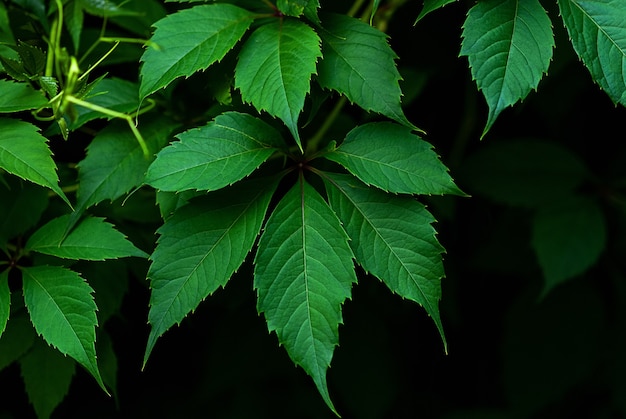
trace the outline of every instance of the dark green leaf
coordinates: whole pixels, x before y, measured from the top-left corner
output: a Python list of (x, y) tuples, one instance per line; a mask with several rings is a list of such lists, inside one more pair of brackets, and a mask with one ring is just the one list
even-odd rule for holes
[(98, 316), (99, 324), (103, 324), (114, 315), (119, 314), (121, 306), (129, 287), (128, 269), (127, 265), (122, 261), (118, 260), (111, 260), (109, 261), (96, 263), (90, 262), (75, 267), (95, 291), (95, 297), (98, 308)]
[(40, 92), (34, 89), (27, 83), (22, 83), (5, 80), (0, 80), (0, 113), (9, 113), (34, 109), (44, 106), (47, 102), (46, 97)]
[(26, 391), (39, 419), (48, 419), (56, 407), (60, 404), (67, 394), (75, 371), (75, 364), (72, 359), (63, 356), (38, 339), (29, 352), (20, 359), (21, 374), (23, 378)]
[(544, 296), (552, 290), (556, 285), (583, 273), (597, 262), (606, 245), (607, 235), (604, 213), (595, 200), (587, 197), (574, 196), (562, 199), (540, 209), (533, 218), (532, 245), (536, 253), (546, 281), (542, 294)]
[(146, 253), (138, 249), (118, 231), (114, 229), (112, 224), (106, 223), (103, 218), (89, 217), (84, 219), (66, 236), (66, 232), (70, 214), (52, 220), (37, 230), (30, 238), (26, 244), (25, 249), (62, 258), (72, 259), (97, 260), (113, 259), (132, 256), (141, 257), (149, 257)]
[(7, 240), (25, 232), (31, 227), (35, 225), (48, 205), (48, 193), (46, 189), (41, 187), (21, 180), (14, 177), (8, 177), (5, 184), (0, 183), (0, 247), (3, 247)]
[(327, 405), (336, 413), (329, 394), (326, 379), (326, 373), (331, 361), (334, 349), (338, 344), (338, 327), (342, 322), (341, 304), (351, 296), (351, 287), (356, 280), (353, 263), (353, 255), (348, 244), (348, 238), (336, 216), (316, 190), (301, 177), (299, 181), (282, 199), (268, 220), (260, 240), (255, 261), (254, 286), (258, 294), (257, 310), (265, 315), (269, 331), (275, 331), (281, 345), (284, 345), (292, 360), (311, 376)]
[(442, 257), (444, 250), (436, 238), (436, 232), (432, 225), (436, 221), (422, 204), (410, 197), (390, 195), (366, 186), (351, 176), (326, 173), (324, 176), (330, 205), (340, 219), (350, 238), (350, 245), (356, 257), (356, 261), (366, 270), (383, 281), (394, 293), (420, 304), (434, 321), (444, 343), (447, 347), (438, 306), (441, 295), (441, 280), (444, 276)]
[(215, 120), (205, 126), (187, 131), (176, 136), (180, 141), (172, 144), (162, 150), (148, 170), (145, 182), (157, 189), (167, 191), (181, 191), (190, 189), (203, 190), (216, 190), (242, 179), (251, 173), (283, 145), (276, 130), (257, 118), (247, 114), (228, 112), (218, 116)]
[(153, 262), (148, 273), (152, 290), (150, 304), (149, 322), (152, 326), (144, 359), (145, 364), (158, 338), (174, 324), (178, 323), (206, 297), (225, 285), (231, 276), (239, 267), (252, 247), (260, 231), (271, 198), (277, 184), (276, 180), (261, 179), (245, 182), (194, 200), (174, 213), (157, 232), (161, 235), (151, 258)]
[(396, 55), (388, 44), (386, 35), (380, 31), (357, 19), (342, 15), (331, 14), (323, 17), (323, 29), (320, 33), (323, 41), (323, 58), (318, 67), (319, 74), (318, 81), (323, 88), (331, 89), (343, 94), (351, 101), (368, 111), (377, 112), (413, 129), (418, 129), (407, 120), (401, 107), (401, 91), (399, 85), (400, 75), (394, 62)]
[(36, 330), (47, 342), (55, 347), (62, 353), (70, 356), (86, 368), (89, 373), (94, 377), (102, 389), (106, 391), (99, 372), (96, 360), (95, 343), (95, 328), (97, 324), (96, 312), (97, 308), (93, 300), (91, 287), (76, 273), (66, 268), (55, 266), (22, 267), (24, 300), (30, 314), (31, 320)]
[(141, 59), (144, 64), (141, 70), (141, 79), (140, 96), (143, 98), (164, 87), (180, 76), (189, 76), (198, 71), (205, 69), (213, 63), (221, 60), (225, 55), (241, 38), (247, 30), (252, 22), (253, 15), (244, 9), (228, 4), (213, 4), (196, 6), (170, 15), (155, 23), (156, 30), (151, 40), (159, 48), (148, 47)]
[(433, 150), (431, 145), (412, 133), (409, 128), (388, 122), (366, 124), (350, 131), (343, 142), (335, 151), (328, 153), (324, 157), (340, 164), (368, 185), (373, 185), (387, 192), (413, 194), (446, 194), (450, 193), (462, 195), (461, 191), (456, 187), (446, 168)]
[(543, 75), (548, 70), (554, 44), (551, 22), (538, 0), (485, 0), (477, 3), (470, 11), (464, 24), (462, 47), (460, 55), (468, 56), (473, 78), (477, 81), (478, 88), (482, 90), (489, 106), (488, 120), (482, 134), (484, 136), (504, 109), (525, 98), (538, 84)]
[(51, 157), (51, 152), (46, 143), (46, 138), (40, 135), (37, 127), (29, 123), (7, 118), (0, 118), (0, 168), (21, 178), (42, 186), (48, 187), (56, 193), (69, 205), (71, 204), (59, 186), (55, 163)]
[(298, 119), (304, 105), (305, 98), (310, 89), (310, 78), (316, 71), (316, 62), (321, 56), (320, 39), (311, 27), (297, 20), (285, 19), (264, 25), (255, 30), (242, 47), (235, 73), (235, 86), (240, 89), (243, 100), (253, 104), (258, 111), (266, 110), (270, 115), (280, 118), (286, 125), (301, 149), (301, 144), (298, 128)]
[(36, 334), (25, 310), (18, 313), (13, 313), (8, 323), (4, 332), (0, 338), (0, 371), (20, 358), (33, 344), (36, 338)]
[(9, 276), (9, 269), (5, 269), (2, 267), (4, 270), (0, 272), (0, 338), (1, 338), (5, 330), (10, 315), (11, 295), (8, 282)]
[(424, 0), (424, 5), (414, 24), (416, 24), (429, 13), (444, 6), (458, 0)]
[(558, 2), (561, 14), (575, 51), (589, 70), (593, 78), (614, 102), (626, 106), (626, 75), (623, 70), (626, 65), (626, 12), (624, 0), (559, 0)]

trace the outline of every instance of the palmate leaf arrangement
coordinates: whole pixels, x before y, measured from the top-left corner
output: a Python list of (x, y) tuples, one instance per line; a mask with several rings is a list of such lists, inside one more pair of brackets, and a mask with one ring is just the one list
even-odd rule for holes
[[(89, 215), (87, 209), (103, 201), (117, 199), (138, 187), (153, 189), (164, 220), (147, 275), (151, 289), (149, 323), (151, 327), (144, 359), (144, 366), (159, 338), (228, 281), (252, 252), (257, 308), (291, 358), (310, 375), (327, 405), (336, 414), (326, 381), (342, 318), (342, 306), (356, 281), (355, 264), (382, 281), (392, 292), (421, 305), (434, 322), (446, 347), (439, 309), (444, 249), (436, 238), (435, 219), (414, 195), (462, 195), (430, 144), (420, 137), (424, 134), (407, 119), (401, 107), (400, 75), (385, 34), (371, 24), (381, 2), (374, 1), (364, 19), (354, 18), (358, 3), (348, 15), (322, 13), (319, 0), (193, 2), (157, 21), (141, 60), (140, 85), (103, 76), (88, 86), (73, 58), (65, 71), (53, 67), (63, 54), (59, 47), (62, 12), (72, 16), (65, 21), (76, 47), (79, 41), (83, 11), (105, 17), (124, 14), (124, 5), (84, 0), (52, 3), (60, 17), (51, 28), (47, 54), (8, 36), (9, 53), (2, 52), (2, 64), (9, 78), (0, 80), (0, 124), (0, 167), (3, 171), (0, 242), (7, 257), (0, 278), (0, 345), (11, 354), (0, 367), (18, 359), (32, 401), (38, 392), (28, 385), (30, 367), (46, 351), (15, 347), (6, 337), (29, 326), (20, 317), (24, 304), (35, 330), (45, 341), (86, 368), (106, 391), (95, 354), (97, 310), (92, 287), (73, 268), (49, 261), (58, 259), (92, 261), (146, 255), (105, 220)], [(472, 74), (489, 105), (485, 135), (501, 111), (527, 96), (547, 71), (554, 45), (550, 19), (538, 0), (485, 0), (472, 5), (464, 25), (461, 55), (468, 56)], [(615, 103), (626, 104), (625, 75), (614, 70), (626, 62), (626, 1), (557, 1), (574, 48), (596, 81)], [(243, 105), (222, 111), (208, 122), (181, 131), (172, 139), (170, 133), (180, 129), (178, 123), (145, 112), (137, 129), (129, 113), (138, 107), (182, 77), (189, 77), (222, 61), (234, 54), (233, 91), (239, 92)], [(31, 110), (37, 117), (47, 108), (64, 135), (96, 117), (121, 118), (129, 124), (111, 122), (90, 142), (87, 157), (79, 163), (78, 189), (73, 210), (38, 227), (21, 246), (20, 238), (36, 224), (49, 203), (46, 187), (72, 205), (62, 189), (47, 141), (34, 124), (11, 114)], [(301, 138), (304, 110), (312, 88), (342, 97), (314, 136)], [(352, 128), (344, 138), (328, 138), (327, 129), (346, 99), (378, 119)], [(425, 0), (416, 22), (453, 0)], [(9, 287), (9, 276), (21, 272), (23, 305)], [(47, 416), (52, 408), (33, 402), (40, 416)], [(9, 23), (5, 8), (0, 4), (0, 23)], [(73, 364), (59, 359), (57, 366), (73, 371)], [(20, 259), (30, 257), (35, 263), (21, 265)], [(50, 256), (39, 264), (37, 254)]]

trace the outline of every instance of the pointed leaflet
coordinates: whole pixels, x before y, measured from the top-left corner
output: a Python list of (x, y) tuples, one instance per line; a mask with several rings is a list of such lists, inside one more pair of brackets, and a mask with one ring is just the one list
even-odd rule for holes
[(105, 222), (103, 218), (89, 217), (82, 220), (69, 234), (65, 235), (70, 213), (52, 220), (37, 230), (26, 243), (25, 250), (32, 251), (68, 259), (101, 260), (133, 256), (140, 257), (148, 257), (146, 253), (138, 249), (118, 231), (114, 229), (112, 224)]
[(4, 269), (0, 274), (0, 338), (2, 335), (6, 327), (7, 323), (9, 319), (10, 311), (11, 295), (8, 283), (9, 273), (9, 269)]
[(95, 328), (97, 324), (96, 312), (97, 308), (92, 296), (93, 289), (75, 272), (63, 267), (55, 266), (22, 267), (24, 300), (34, 326), (36, 330), (47, 342), (55, 347), (62, 353), (70, 356), (86, 368), (89, 373), (94, 377), (102, 389), (106, 391), (99, 372), (96, 360), (95, 343)]
[(417, 129), (407, 119), (401, 107), (401, 91), (399, 85), (400, 75), (395, 65), (395, 54), (388, 44), (386, 35), (380, 31), (357, 19), (342, 15), (329, 14), (323, 17), (323, 26), (325, 30), (319, 31), (323, 41), (323, 58), (318, 67), (318, 82), (324, 88), (335, 90), (344, 95), (351, 101), (368, 111), (379, 113), (413, 129)]
[(578, 196), (572, 196), (560, 200), (542, 208), (534, 215), (532, 233), (532, 244), (545, 278), (545, 285), (542, 293), (543, 297), (555, 286), (573, 277), (583, 273), (597, 262), (606, 245), (607, 233), (604, 213), (596, 201), (588, 197)]
[(56, 165), (51, 157), (51, 152), (46, 143), (46, 138), (40, 135), (36, 126), (19, 120), (0, 118), (0, 168), (21, 178), (51, 189), (56, 193), (69, 205), (71, 204), (59, 186), (56, 171)]
[(439, 312), (438, 304), (441, 297), (441, 280), (444, 276), (442, 258), (443, 248), (436, 239), (436, 232), (432, 225), (436, 221), (422, 204), (410, 197), (390, 195), (378, 190), (370, 188), (348, 175), (325, 173), (324, 177), (330, 205), (341, 221), (351, 239), (349, 243), (356, 257), (356, 261), (366, 270), (383, 281), (394, 293), (418, 303), (423, 306), (435, 324), (446, 347), (446, 342)]
[[(87, 157), (78, 164), (79, 172), (79, 186), (75, 211), (71, 216), (69, 228), (73, 226), (87, 208), (106, 199), (114, 200), (129, 192), (133, 188), (142, 184), (147, 170), (153, 159), (145, 156), (142, 148), (125, 122), (117, 121), (108, 125), (94, 137), (87, 149)], [(160, 116), (156, 118), (142, 119), (140, 125), (141, 132), (145, 139), (146, 145), (152, 156), (167, 144), (170, 134), (178, 125), (166, 117)]]
[(19, 83), (7, 80), (0, 80), (0, 113), (8, 113), (34, 109), (44, 106), (48, 102), (46, 98), (41, 92), (34, 89), (27, 83)]
[(75, 362), (70, 358), (65, 357), (38, 339), (28, 353), (19, 360), (22, 375), (26, 392), (31, 403), (39, 419), (48, 419), (56, 407), (63, 401), (69, 390), (75, 370)]
[(463, 194), (453, 182), (446, 168), (432, 149), (431, 145), (412, 133), (409, 128), (388, 122), (366, 124), (350, 131), (341, 145), (335, 150), (323, 156), (340, 164), (368, 185), (373, 185), (387, 192), (414, 194)]
[(301, 178), (282, 199), (268, 220), (258, 246), (258, 251), (255, 261), (254, 286), (258, 294), (257, 310), (265, 314), (269, 331), (276, 331), (280, 343), (284, 345), (292, 360), (311, 376), (323, 398), (330, 408), (335, 411), (329, 396), (326, 380), (326, 372), (330, 364), (334, 349), (338, 344), (338, 325), (342, 322), (341, 305), (351, 294), (351, 287), (356, 280), (353, 263), (353, 255), (347, 242), (348, 238), (336, 216), (316, 190)]
[(149, 47), (142, 56), (140, 97), (143, 98), (164, 87), (180, 76), (189, 76), (198, 71), (203, 70), (212, 64), (222, 59), (242, 37), (249, 27), (253, 19), (252, 13), (238, 7), (228, 4), (211, 4), (195, 6), (167, 16), (154, 24), (156, 28), (151, 41), (156, 47)]
[(593, 78), (614, 102), (626, 106), (626, 73), (624, 69), (626, 65), (626, 8), (623, 0), (559, 0), (558, 2), (561, 14), (575, 50), (589, 70)]
[(463, 27), (463, 40), (460, 55), (468, 56), (472, 74), (477, 83), (479, 89), (483, 91), (489, 107), (488, 119), (482, 135), (486, 134), (502, 110), (527, 96), (532, 89), (536, 88), (543, 75), (547, 71), (552, 55), (554, 41), (550, 19), (538, 0), (485, 0), (477, 3), (469, 12)]
[(158, 231), (160, 235), (157, 246), (151, 257), (152, 264), (148, 273), (152, 291), (150, 301), (149, 322), (152, 326), (144, 359), (145, 364), (158, 338), (174, 324), (179, 322), (205, 298), (225, 284), (242, 263), (259, 233), (272, 195), (277, 185), (277, 180), (260, 179), (241, 183), (194, 200), (174, 213)]
[(414, 24), (416, 24), (429, 13), (450, 3), (457, 1), (458, 0), (424, 0), (424, 5)]
[(235, 71), (235, 85), (241, 92), (243, 101), (252, 103), (258, 111), (265, 110), (271, 115), (280, 118), (290, 130), (298, 146), (302, 149), (297, 125), (299, 116), (303, 108), (305, 98), (310, 89), (310, 76), (316, 72), (316, 62), (321, 56), (320, 39), (311, 27), (300, 21), (292, 19), (278, 19), (274, 22), (264, 25), (255, 30), (242, 47)]
[(216, 190), (242, 179), (254, 171), (258, 166), (269, 158), (283, 144), (278, 133), (271, 127), (262, 121), (249, 115), (235, 112), (228, 112), (218, 116), (215, 120), (203, 127), (192, 129), (178, 135), (179, 142), (175, 142), (161, 151), (147, 173), (145, 182), (157, 189), (167, 191), (181, 191), (189, 189), (204, 190)]

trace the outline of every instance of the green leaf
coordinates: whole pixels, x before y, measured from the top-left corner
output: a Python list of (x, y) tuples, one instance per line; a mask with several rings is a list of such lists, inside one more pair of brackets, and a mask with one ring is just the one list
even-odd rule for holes
[(593, 78), (609, 96), (613, 102), (626, 106), (626, 73), (622, 70), (626, 65), (626, 13), (624, 1), (620, 0), (559, 0), (558, 3), (561, 14), (575, 51), (589, 70)]
[(596, 263), (606, 245), (607, 231), (604, 213), (596, 201), (588, 197), (578, 196), (573, 196), (556, 201), (538, 210), (533, 220), (532, 233), (532, 244), (545, 278), (545, 285), (541, 295), (544, 296), (557, 285), (584, 272)]
[(76, 0), (68, 3), (64, 9), (64, 22), (72, 40), (74, 51), (79, 51), (81, 34), (83, 29), (84, 19), (84, 15), (81, 0)]
[(264, 25), (255, 30), (242, 47), (235, 71), (235, 86), (240, 89), (243, 101), (253, 104), (258, 111), (266, 110), (270, 115), (280, 118), (290, 130), (298, 146), (302, 149), (298, 128), (298, 119), (304, 105), (305, 98), (310, 90), (310, 78), (316, 71), (316, 62), (321, 56), (320, 39), (312, 28), (304, 23), (293, 19), (285, 19)]
[(34, 89), (27, 83), (23, 83), (0, 79), (0, 113), (9, 113), (34, 109), (45, 106), (48, 101), (44, 95), (41, 92)]
[[(91, 91), (85, 96), (81, 98), (90, 103), (122, 113), (128, 113), (136, 111), (139, 107), (138, 84), (121, 79), (107, 77), (97, 82)], [(75, 130), (91, 120), (102, 118), (110, 118), (109, 116), (97, 111), (77, 105), (77, 118), (70, 125), (70, 130)]]
[(189, 130), (176, 136), (180, 141), (172, 144), (162, 150), (148, 170), (145, 182), (157, 189), (167, 191), (181, 191), (190, 189), (203, 190), (216, 190), (231, 184), (246, 177), (283, 145), (276, 130), (260, 120), (247, 114), (228, 112), (218, 116), (214, 121), (202, 127)]
[(57, 348), (60, 352), (73, 358), (87, 370), (96, 380), (102, 389), (106, 391), (99, 372), (96, 360), (95, 343), (95, 328), (97, 324), (96, 312), (97, 308), (93, 300), (91, 287), (75, 272), (65, 268), (56, 266), (22, 267), (24, 300), (30, 314), (31, 320), (37, 332), (50, 344)]
[(135, 15), (140, 14), (131, 10), (127, 10), (121, 7), (113, 1), (109, 0), (77, 0), (85, 11), (90, 14), (102, 17), (122, 16)]
[(239, 267), (252, 247), (261, 229), (270, 200), (277, 185), (277, 180), (260, 179), (239, 184), (194, 200), (174, 213), (158, 231), (160, 235), (157, 246), (151, 257), (152, 264), (148, 273), (152, 290), (150, 302), (149, 322), (152, 326), (144, 359), (145, 364), (158, 338), (174, 324), (178, 323), (206, 297), (225, 285), (231, 276)]
[(138, 249), (110, 224), (105, 222), (103, 218), (89, 217), (82, 220), (70, 233), (66, 235), (66, 229), (70, 215), (68, 214), (52, 220), (37, 230), (26, 243), (25, 250), (37, 252), (67, 259), (102, 260), (133, 256), (140, 257), (149, 257), (146, 253)]
[(318, 10), (320, 7), (319, 0), (308, 0), (304, 9), (304, 15), (308, 20), (312, 22), (318, 26), (322, 26), (318, 15)]
[(177, 192), (172, 192), (156, 191), (156, 200), (159, 207), (160, 213), (163, 220), (168, 218), (179, 208), (185, 205), (190, 199), (204, 194), (204, 192), (188, 190), (187, 191)]
[(206, 69), (209, 65), (221, 60), (235, 45), (242, 37), (252, 23), (253, 15), (244, 9), (228, 4), (212, 4), (197, 6), (169, 15), (155, 23), (156, 29), (151, 41), (158, 46), (158, 50), (153, 47), (149, 47), (142, 56), (141, 80), (140, 95), (142, 99), (161, 88), (165, 87), (175, 79), (181, 76), (187, 77), (200, 70)]
[(255, 261), (254, 286), (258, 294), (257, 310), (265, 315), (269, 331), (275, 331), (281, 344), (285, 347), (291, 359), (311, 376), (327, 405), (336, 413), (330, 398), (326, 381), (326, 372), (330, 364), (334, 349), (338, 344), (338, 327), (342, 322), (341, 305), (351, 294), (351, 285), (356, 282), (353, 261), (353, 255), (348, 244), (348, 238), (336, 216), (316, 190), (301, 178), (282, 199), (268, 220), (260, 240)]
[(26, 392), (31, 403), (39, 419), (48, 419), (57, 406), (61, 403), (67, 394), (75, 371), (75, 363), (72, 359), (63, 356), (40, 340), (38, 340), (29, 352), (20, 359), (21, 374), (23, 378)]
[(302, 15), (310, 0), (277, 0), (276, 4), (279, 10), (285, 15), (291, 16), (298, 17)]
[[(108, 199), (112, 201), (124, 195), (134, 188), (142, 184), (147, 170), (154, 158), (146, 158), (140, 145), (125, 122), (118, 121), (107, 126), (98, 133), (88, 146), (86, 158), (78, 164), (79, 174), (79, 186), (75, 211), (72, 216), (72, 224), (76, 221), (88, 207)], [(151, 157), (167, 144), (171, 133), (178, 125), (166, 117), (161, 116), (142, 120), (139, 127), (142, 133)]]
[(463, 39), (460, 55), (468, 57), (472, 75), (487, 101), (489, 108), (488, 120), (482, 134), (483, 137), (491, 127), (500, 113), (506, 108), (525, 98), (537, 85), (549, 66), (554, 45), (554, 38), (550, 19), (538, 0), (485, 0), (477, 3), (469, 12), (463, 27)]
[(328, 159), (339, 163), (368, 185), (373, 185), (387, 192), (413, 194), (463, 194), (455, 185), (446, 168), (433, 150), (431, 145), (412, 133), (409, 128), (389, 122), (381, 122), (362, 125), (350, 131), (343, 143), (335, 150), (323, 156)]
[(3, 247), (6, 241), (23, 233), (36, 224), (48, 204), (48, 193), (46, 189), (31, 183), (25, 182), (20, 179), (11, 176), (4, 180), (7, 183), (0, 183), (0, 247)]
[(18, 359), (31, 348), (37, 336), (25, 310), (18, 313), (13, 312), (4, 332), (0, 338), (0, 371)]
[(11, 295), (8, 282), (9, 278), (9, 269), (4, 269), (0, 274), (0, 336), (1, 338), (6, 328), (7, 323), (10, 315)]
[(71, 204), (59, 186), (56, 171), (56, 165), (51, 157), (51, 152), (46, 143), (46, 138), (40, 135), (36, 126), (19, 120), (0, 118), (0, 168), (21, 178), (51, 189), (56, 193), (71, 207)]
[(413, 129), (419, 130), (408, 121), (401, 107), (401, 91), (399, 85), (400, 76), (394, 61), (397, 57), (387, 42), (387, 36), (382, 32), (357, 19), (342, 15), (329, 14), (323, 17), (323, 30), (319, 32), (323, 42), (323, 58), (318, 67), (319, 74), (318, 81), (323, 88), (335, 90), (342, 94), (365, 110), (379, 113)]
[(557, 201), (569, 195), (592, 176), (584, 162), (572, 151), (556, 143), (533, 139), (516, 139), (491, 143), (468, 157), (460, 171), (468, 189), (481, 194), (499, 203), (532, 208), (540, 207), (551, 201)]
[(420, 13), (416, 19), (414, 24), (416, 24), (429, 13), (434, 11), (450, 3), (457, 1), (458, 0), (424, 0), (424, 5)]
[(444, 276), (442, 257), (444, 250), (436, 238), (436, 232), (432, 224), (436, 221), (422, 204), (410, 197), (390, 195), (378, 190), (370, 188), (348, 175), (325, 173), (324, 177), (330, 205), (341, 221), (350, 238), (350, 245), (356, 257), (356, 261), (367, 271), (382, 280), (394, 293), (420, 304), (432, 318), (439, 332), (447, 352), (447, 346), (438, 306), (441, 295), (441, 280)]

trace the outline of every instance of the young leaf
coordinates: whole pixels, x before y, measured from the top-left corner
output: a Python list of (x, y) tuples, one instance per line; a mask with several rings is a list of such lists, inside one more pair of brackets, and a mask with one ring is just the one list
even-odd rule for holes
[(329, 14), (322, 17), (324, 30), (320, 31), (323, 42), (323, 58), (318, 67), (319, 74), (318, 81), (323, 88), (335, 90), (342, 94), (365, 110), (382, 114), (412, 129), (419, 130), (408, 121), (401, 107), (401, 91), (399, 85), (400, 75), (394, 62), (396, 55), (388, 44), (386, 35), (380, 31), (357, 19), (342, 15)]
[(112, 224), (106, 223), (103, 218), (90, 217), (83, 219), (66, 237), (66, 228), (71, 214), (67, 214), (52, 220), (34, 232), (25, 245), (25, 251), (33, 251), (66, 259), (101, 260), (133, 256), (140, 257), (149, 257), (146, 253), (138, 249), (118, 231), (114, 229)]
[(626, 106), (626, 75), (623, 70), (626, 63), (626, 11), (623, 0), (592, 0), (588, 1), (574, 0), (559, 0), (558, 3), (560, 11), (575, 51), (589, 70), (593, 78), (609, 96), (613, 102)]
[(282, 19), (257, 28), (243, 45), (235, 71), (235, 86), (241, 91), (242, 99), (253, 104), (259, 111), (264, 110), (273, 116), (280, 118), (290, 130), (298, 146), (302, 148), (298, 130), (298, 118), (303, 108), (305, 98), (310, 89), (310, 78), (316, 71), (316, 62), (321, 56), (320, 39), (312, 28), (304, 23), (293, 19)]
[(343, 143), (335, 150), (323, 156), (328, 159), (339, 163), (368, 185), (373, 185), (387, 192), (413, 194), (463, 194), (453, 182), (446, 168), (432, 149), (431, 145), (412, 133), (409, 128), (389, 122), (367, 123), (350, 131)]
[(414, 25), (418, 23), (424, 17), (431, 12), (457, 0), (424, 0), (424, 5), (420, 13), (416, 19)]
[(93, 290), (78, 274), (66, 268), (57, 266), (22, 267), (24, 300), (34, 326), (37, 332), (50, 344), (57, 348), (60, 352), (73, 358), (86, 369), (96, 380), (102, 389), (106, 391), (99, 372), (96, 360), (95, 343), (95, 328), (97, 324), (96, 312), (97, 308), (92, 296)]
[(9, 275), (9, 269), (4, 269), (0, 274), (0, 338), (5, 330), (10, 315), (11, 295), (8, 283)]
[(212, 64), (222, 59), (242, 37), (249, 27), (253, 19), (252, 13), (238, 7), (228, 4), (212, 4), (195, 6), (167, 16), (155, 23), (156, 30), (151, 40), (158, 48), (150, 47), (146, 50), (142, 57), (140, 97), (144, 98), (167, 85), (180, 76), (189, 76), (198, 71), (203, 70)]
[(161, 235), (151, 258), (153, 262), (148, 273), (152, 290), (150, 302), (149, 322), (152, 326), (144, 359), (145, 364), (158, 338), (174, 324), (179, 322), (204, 299), (225, 284), (242, 263), (253, 245), (259, 233), (272, 195), (278, 182), (261, 179), (241, 183), (194, 200), (174, 213), (157, 232)]
[(280, 140), (280, 135), (271, 127), (262, 121), (250, 115), (234, 112), (228, 112), (218, 116), (215, 120), (205, 126), (187, 131), (176, 136), (180, 141), (172, 144), (162, 150), (148, 170), (145, 182), (157, 189), (165, 191), (181, 191), (190, 189), (203, 190), (216, 190), (242, 179), (251, 173), (280, 147), (284, 145)]
[(280, 11), (283, 15), (298, 17), (302, 15), (310, 0), (277, 0), (276, 5)]
[(489, 108), (488, 120), (481, 136), (486, 134), (502, 111), (528, 95), (531, 90), (536, 88), (543, 74), (547, 72), (552, 55), (554, 44), (551, 21), (538, 0), (489, 0), (479, 2), (470, 10), (463, 26), (463, 39), (460, 54), (468, 57), (472, 75), (487, 101)]
[(605, 248), (607, 236), (605, 217), (597, 202), (590, 198), (578, 196), (571, 197), (557, 201), (537, 211), (533, 220), (532, 239), (532, 245), (544, 274), (546, 282), (541, 296), (544, 296), (557, 285), (577, 275), (581, 274), (594, 265)]
[(34, 109), (44, 106), (48, 101), (44, 95), (41, 92), (34, 89), (27, 83), (16, 82), (0, 79), (0, 113), (8, 113)]
[(446, 342), (438, 306), (441, 295), (441, 280), (444, 276), (442, 257), (444, 249), (436, 239), (436, 232), (432, 225), (436, 221), (422, 204), (410, 197), (389, 195), (377, 189), (370, 188), (348, 175), (325, 173), (324, 177), (330, 205), (341, 221), (351, 239), (349, 243), (355, 255), (357, 261), (364, 269), (380, 279), (396, 294), (420, 304), (434, 321), (445, 347)]
[(25, 232), (37, 223), (48, 204), (48, 191), (44, 188), (29, 182), (25, 182), (15, 177), (11, 176), (3, 180), (7, 183), (0, 183), (0, 249), (10, 239)]
[(46, 143), (46, 138), (40, 135), (37, 127), (29, 123), (17, 120), (5, 118), (0, 118), (0, 168), (21, 178), (51, 189), (56, 193), (71, 207), (71, 204), (59, 186), (56, 171), (56, 165), (51, 157), (51, 152)]
[(282, 199), (268, 220), (260, 240), (255, 261), (254, 286), (258, 294), (257, 310), (265, 315), (269, 331), (275, 331), (281, 344), (285, 347), (292, 360), (310, 375), (328, 406), (336, 413), (327, 388), (326, 373), (331, 361), (334, 349), (338, 344), (338, 326), (342, 323), (341, 304), (351, 296), (351, 287), (356, 280), (353, 263), (353, 255), (348, 244), (348, 238), (339, 221), (328, 205), (313, 187), (306, 183), (301, 176), (299, 181)]
[(39, 419), (48, 419), (53, 411), (63, 400), (68, 393), (75, 370), (75, 363), (72, 359), (63, 356), (38, 339), (32, 348), (19, 362), (26, 392), (31, 403)]
[[(141, 147), (128, 127), (124, 122), (118, 121), (110, 124), (99, 132), (90, 143), (87, 150), (87, 157), (78, 164), (79, 172), (79, 186), (75, 211), (72, 215), (71, 222), (75, 223), (85, 210), (92, 205), (108, 199), (112, 201), (126, 194), (133, 188), (142, 184), (147, 170), (154, 158), (146, 158)], [(167, 144), (171, 133), (178, 125), (166, 117), (160, 116), (156, 118), (151, 118), (141, 121), (140, 127), (151, 157)]]

